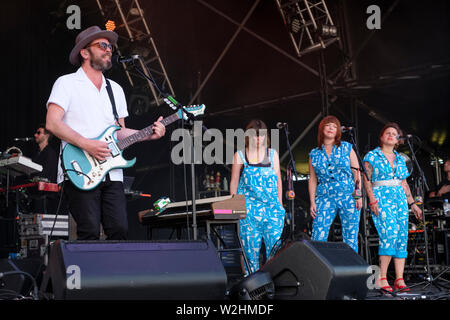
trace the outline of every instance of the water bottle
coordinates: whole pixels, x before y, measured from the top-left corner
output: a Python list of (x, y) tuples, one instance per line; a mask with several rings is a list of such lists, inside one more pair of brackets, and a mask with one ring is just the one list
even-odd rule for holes
[(450, 205), (448, 199), (445, 199), (444, 202), (443, 207), (444, 215), (449, 216), (450, 214)]
[(223, 182), (223, 189), (224, 191), (228, 191), (228, 181), (226, 177), (224, 177)]

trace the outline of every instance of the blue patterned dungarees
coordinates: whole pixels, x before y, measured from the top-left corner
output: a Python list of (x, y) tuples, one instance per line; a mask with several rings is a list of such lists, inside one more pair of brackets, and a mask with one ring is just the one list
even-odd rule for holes
[(249, 263), (250, 270), (246, 270), (252, 273), (259, 269), (259, 257), (262, 238), (264, 238), (267, 259), (269, 259), (272, 248), (280, 238), (283, 230), (285, 211), (278, 198), (278, 185), (277, 176), (273, 166), (273, 161), (274, 149), (270, 149), (270, 164), (265, 165), (261, 164), (252, 165), (248, 163), (242, 151), (237, 151), (243, 162), (243, 170), (238, 185), (237, 194), (241, 194), (245, 195), (245, 199), (247, 212), (246, 218), (240, 220), (240, 233), (243, 247)]
[(336, 216), (338, 209), (341, 221), (343, 241), (351, 247), (354, 251), (358, 253), (358, 237), (360, 217), (360, 210), (357, 210), (355, 201), (352, 195), (354, 188), (354, 180), (350, 165), (350, 154), (353, 147), (349, 142), (342, 141), (340, 146), (333, 145), (332, 153), (329, 158), (323, 145), (321, 149), (317, 148), (313, 149), (309, 154), (312, 166), (317, 177), (318, 184), (316, 190), (316, 195), (317, 215), (313, 222), (312, 240), (319, 241), (327, 241), (329, 234), (329, 230)]
[[(379, 215), (372, 214), (372, 218), (379, 235), (379, 255), (390, 256), (397, 258), (407, 258), (408, 222), (408, 207), (406, 195), (402, 186), (374, 186), (373, 191), (379, 207)], [(396, 156), (393, 169), (391, 166), (379, 147), (369, 152), (362, 161), (370, 163), (372, 167), (372, 173), (371, 182), (396, 179), (403, 180), (407, 178), (409, 174), (405, 161), (401, 155), (394, 151)]]

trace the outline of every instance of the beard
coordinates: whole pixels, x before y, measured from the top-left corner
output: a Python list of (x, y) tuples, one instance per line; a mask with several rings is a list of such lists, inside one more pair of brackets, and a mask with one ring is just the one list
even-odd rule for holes
[(88, 51), (90, 52), (90, 66), (94, 69), (103, 72), (110, 69), (112, 65), (111, 59), (104, 62), (103, 58), (107, 56), (111, 57), (111, 54), (107, 53), (106, 52), (101, 55), (95, 55), (88, 47)]

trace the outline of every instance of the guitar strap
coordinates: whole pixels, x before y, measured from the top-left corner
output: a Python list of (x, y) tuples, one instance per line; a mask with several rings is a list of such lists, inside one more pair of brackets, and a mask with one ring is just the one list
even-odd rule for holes
[(114, 117), (118, 125), (121, 127), (118, 116), (115, 102), (114, 97), (112, 90), (112, 88), (108, 79), (105, 76), (106, 84), (106, 88), (111, 102), (113, 111)]

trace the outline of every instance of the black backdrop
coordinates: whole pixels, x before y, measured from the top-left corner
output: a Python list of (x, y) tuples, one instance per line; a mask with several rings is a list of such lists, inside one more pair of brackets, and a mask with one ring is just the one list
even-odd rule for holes
[[(2, 2), (0, 14), (2, 77), (1, 93), (2, 109), (0, 125), (0, 151), (12, 146), (20, 147), (29, 157), (36, 150), (33, 143), (12, 142), (14, 137), (32, 136), (37, 125), (45, 120), (45, 105), (53, 83), (58, 76), (77, 70), (67, 62), (77, 31), (67, 29), (65, 8), (72, 3), (82, 6), (82, 28), (95, 24), (102, 26), (103, 21), (96, 8), (95, 1), (18, 0)], [(223, 129), (243, 127), (249, 119), (256, 117), (263, 119), (272, 129), (277, 121), (286, 121), (290, 123), (291, 142), (298, 136), (321, 109), (320, 96), (316, 94), (301, 99), (281, 100), (214, 116), (218, 112), (267, 100), (319, 89), (319, 79), (245, 32), (241, 32), (202, 92), (201, 101), (207, 105), (207, 115), (204, 120), (207, 127)], [(186, 103), (196, 90), (197, 76), (205, 77), (237, 27), (194, 0), (152, 0), (141, 2), (162, 58), (179, 100)], [(448, 63), (450, 54), (449, 34), (450, 3), (444, 0), (430, 2), (401, 0), (355, 61), (360, 81), (371, 80), (380, 75), (394, 74), (402, 70), (428, 64)], [(417, 80), (399, 80), (386, 85), (358, 92), (357, 97), (387, 119), (398, 122), (405, 131), (420, 136), (429, 149), (441, 156), (448, 155), (450, 144), (448, 125), (450, 117), (449, 106), (449, 72), (437, 75), (431, 72)], [(138, 156), (136, 167), (126, 171), (126, 175), (137, 176), (134, 188), (152, 194), (152, 198), (130, 202), (129, 206), (131, 215), (148, 206), (160, 196), (167, 195), (178, 201), (184, 199), (183, 181), (187, 184), (190, 196), (189, 167), (184, 181), (182, 165), (170, 169), (170, 135), (173, 125), (164, 138), (154, 143), (145, 143), (131, 147), (127, 153), (128, 157)], [(274, 1), (262, 0), (246, 26), (291, 54), (295, 54)], [(370, 32), (365, 26), (367, 5), (378, 4), (385, 15), (393, 1), (347, 1), (351, 41), (354, 48), (358, 48)], [(378, 132), (383, 125), (361, 108), (357, 111), (359, 128), (359, 146), (362, 153), (376, 146)], [(254, 2), (250, 0), (212, 0), (207, 2), (240, 22)], [(294, 152), (300, 171), (305, 172), (308, 151), (315, 145), (316, 126), (305, 137)], [(127, 126), (141, 129), (160, 115), (170, 114), (169, 108), (163, 106), (140, 117), (130, 116), (127, 120)], [(338, 116), (345, 125), (352, 125), (348, 96), (340, 95), (329, 111)], [(334, 70), (342, 61), (335, 47), (325, 51), (327, 70)], [(418, 154), (432, 188), (434, 181), (429, 152), (422, 150)], [(131, 89), (122, 71), (115, 68), (106, 75), (121, 83), (128, 96)], [(302, 57), (303, 62), (317, 69), (317, 53)], [(298, 183), (298, 196), (306, 200), (305, 183)], [(338, 1), (327, 1), (328, 6), (335, 14)], [(281, 135), (281, 155), (287, 150)], [(205, 168), (199, 167), (197, 171), (201, 180)], [(225, 174), (230, 174), (225, 168), (219, 168)]]

